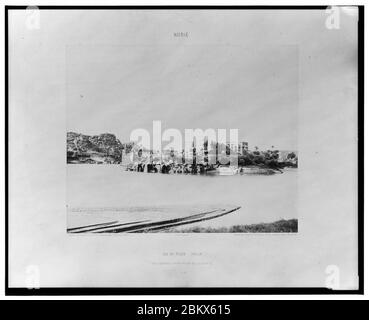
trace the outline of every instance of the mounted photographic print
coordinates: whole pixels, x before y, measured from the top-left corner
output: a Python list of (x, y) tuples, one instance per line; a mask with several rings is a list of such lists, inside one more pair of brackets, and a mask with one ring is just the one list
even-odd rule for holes
[(9, 267), (8, 292), (44, 293), (51, 292), (100, 293), (142, 293), (149, 287), (152, 293), (180, 293), (199, 293), (217, 288), (223, 293), (248, 293), (279, 288), (281, 292), (319, 290), (326, 293), (360, 292), (361, 230), (362, 218), (359, 181), (361, 132), (358, 126), (363, 108), (360, 76), (362, 8), (346, 6), (332, 7), (198, 7), (158, 7), (7, 7), (8, 122), (9, 200), (8, 223)]

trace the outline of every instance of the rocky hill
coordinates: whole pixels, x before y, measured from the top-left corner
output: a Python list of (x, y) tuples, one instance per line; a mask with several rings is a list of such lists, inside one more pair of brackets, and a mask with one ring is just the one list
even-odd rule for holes
[(130, 147), (130, 144), (123, 144), (118, 140), (114, 134), (107, 133), (91, 136), (73, 132), (67, 132), (67, 163), (120, 163), (121, 160), (122, 150)]

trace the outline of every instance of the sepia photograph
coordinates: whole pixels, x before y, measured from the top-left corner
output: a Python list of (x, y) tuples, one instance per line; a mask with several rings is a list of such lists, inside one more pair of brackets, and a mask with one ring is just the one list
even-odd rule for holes
[[(298, 190), (297, 182), (298, 168), (297, 114), (298, 106), (298, 49), (292, 45), (270, 45), (257, 48), (245, 45), (189, 45), (185, 43), (177, 45), (68, 46), (66, 54), (67, 72), (67, 130), (66, 134), (68, 233), (178, 232), (298, 232), (298, 218), (296, 206)], [(174, 38), (188, 37), (188, 33), (173, 33)]]
[(360, 169), (360, 115), (363, 110), (361, 68), (363, 9), (356, 6), (287, 7), (82, 7), (9, 6), (6, 10), (7, 34), (7, 83), (9, 190), (7, 221), (9, 248), (9, 289), (42, 288), (71, 288), (121, 288), (125, 293), (134, 288), (225, 288), (243, 288), (320, 289), (328, 293), (344, 290), (355, 292), (360, 289), (361, 208), (359, 175)]

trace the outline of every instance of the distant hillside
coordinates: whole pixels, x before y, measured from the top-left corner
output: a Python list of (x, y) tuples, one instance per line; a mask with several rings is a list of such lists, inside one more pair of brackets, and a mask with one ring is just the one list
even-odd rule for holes
[(91, 136), (73, 132), (67, 132), (67, 163), (120, 163), (121, 159), (122, 151), (127, 148), (131, 148), (131, 144), (123, 144), (118, 140), (114, 134), (107, 133)]

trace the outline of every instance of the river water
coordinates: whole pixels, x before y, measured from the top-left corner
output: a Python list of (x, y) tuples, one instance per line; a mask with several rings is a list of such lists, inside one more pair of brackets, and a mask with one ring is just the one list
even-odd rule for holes
[(69, 207), (98, 207), (177, 206), (186, 205), (201, 206), (208, 205), (221, 207), (226, 206), (240, 206), (240, 209), (227, 215), (215, 219), (197, 223), (192, 226), (226, 227), (230, 226), (266, 222), (271, 222), (282, 219), (298, 218), (297, 213), (297, 181), (298, 169), (285, 170), (283, 174), (267, 175), (204, 176), (196, 175), (177, 175), (134, 172), (128, 172), (118, 165), (95, 165), (77, 164), (67, 166), (67, 203)]

